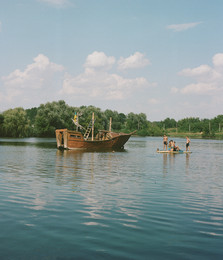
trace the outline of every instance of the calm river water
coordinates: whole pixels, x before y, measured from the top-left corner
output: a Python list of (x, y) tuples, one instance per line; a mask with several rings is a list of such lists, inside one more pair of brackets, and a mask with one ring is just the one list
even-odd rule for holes
[[(209, 140), (192, 140), (191, 149), (193, 153), (189, 155), (183, 154), (168, 155), (155, 153), (157, 148), (162, 148), (162, 138), (146, 138), (132, 137), (126, 145), (124, 152), (88, 152), (66, 151), (62, 152), (56, 149), (55, 139), (0, 139), (0, 260), (24, 260), (29, 259), (60, 260), (83, 259), (187, 259), (223, 259), (223, 141)], [(185, 139), (175, 139), (178, 145), (184, 148)]]

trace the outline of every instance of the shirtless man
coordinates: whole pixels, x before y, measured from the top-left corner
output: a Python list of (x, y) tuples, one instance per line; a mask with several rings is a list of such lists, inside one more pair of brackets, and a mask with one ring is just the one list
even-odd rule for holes
[(188, 148), (190, 152), (190, 140), (186, 135), (186, 151), (188, 151)]
[(167, 151), (168, 138), (165, 134), (163, 137), (163, 150), (166, 148)]

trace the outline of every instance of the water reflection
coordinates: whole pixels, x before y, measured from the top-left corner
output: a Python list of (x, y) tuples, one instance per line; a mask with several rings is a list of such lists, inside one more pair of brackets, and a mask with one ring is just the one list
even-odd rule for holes
[(186, 154), (186, 158), (185, 169), (186, 174), (189, 174), (190, 169), (189, 166), (190, 166), (189, 163), (190, 155), (192, 154)]
[[(157, 143), (156, 139), (148, 138), (138, 138), (127, 144), (127, 152), (102, 152), (60, 151), (53, 147), (54, 143), (45, 146), (44, 140), (40, 140), (40, 145), (35, 143), (35, 139), (25, 146), (24, 141), (0, 145), (0, 222), (1, 230), (0, 237), (3, 242), (0, 248), (0, 259), (18, 259), (10, 256), (12, 244), (15, 255), (21, 253), (19, 259), (32, 259), (33, 254), (38, 253), (35, 259), (40, 259), (43, 255), (50, 259), (66, 259), (86, 259), (90, 258), (103, 259), (110, 255), (109, 259), (120, 258), (130, 259), (132, 254), (137, 259), (147, 259), (149, 254), (152, 259), (178, 259), (183, 256), (179, 252), (185, 252), (184, 259), (221, 259), (222, 254), (223, 222), (223, 186), (222, 171), (223, 167), (222, 154), (223, 142), (216, 143), (208, 142), (208, 147), (201, 141), (193, 141), (193, 148), (196, 152), (189, 154), (154, 154)], [(81, 253), (79, 257), (68, 253), (74, 251)], [(102, 256), (96, 253), (103, 251), (107, 253)], [(146, 253), (140, 258), (140, 252)], [(87, 251), (86, 256), (81, 254)], [(129, 251), (129, 255), (124, 254)]]
[(58, 150), (56, 152), (56, 162), (55, 169), (57, 181), (64, 184), (65, 183), (72, 182), (73, 187), (74, 191), (79, 191), (80, 185), (81, 180), (88, 180), (88, 184), (95, 184), (95, 175), (100, 178), (104, 178), (104, 174), (106, 174), (106, 177), (111, 175), (113, 172), (117, 172), (117, 168), (119, 163), (119, 160), (114, 152), (90, 152), (78, 150), (66, 150), (62, 151)]
[(81, 173), (82, 167), (82, 162), (84, 154), (81, 152), (71, 151), (67, 151), (67, 150), (63, 151), (57, 150), (56, 153), (55, 174), (57, 183), (60, 185), (65, 185), (69, 183), (72, 185), (73, 191), (78, 192), (80, 191), (80, 187), (79, 183), (83, 177)]
[(163, 157), (163, 172), (165, 175), (168, 171), (168, 161), (167, 160), (168, 154), (165, 154), (164, 152)]
[[(185, 170), (186, 171), (184, 172), (189, 173), (190, 163), (189, 165), (190, 159), (191, 154), (177, 154), (169, 153), (171, 154), (164, 153), (162, 154), (163, 168), (163, 173), (166, 174), (170, 171), (174, 171), (176, 167), (176, 161), (177, 163), (180, 162), (181, 164), (182, 171), (184, 168)], [(185, 160), (185, 165), (181, 163), (184, 162)], [(186, 159), (184, 160), (184, 157)]]
[[(84, 219), (82, 224), (86, 226), (98, 226), (105, 227), (110, 226), (111, 214), (113, 215), (112, 219), (120, 225), (132, 228), (138, 228), (138, 219), (141, 215), (141, 202), (137, 199), (136, 194), (141, 192), (140, 183), (138, 183), (137, 178), (141, 176), (136, 173), (141, 171), (136, 161), (131, 160), (131, 163), (135, 166), (132, 168), (126, 152), (96, 152), (72, 151), (57, 151), (56, 153), (56, 165), (57, 181), (64, 184), (69, 183), (72, 187), (72, 192), (79, 192), (82, 198), (80, 202), (82, 209), (78, 212), (83, 214)], [(135, 182), (131, 182), (131, 178), (134, 178)]]
[(178, 154), (174, 154), (173, 153), (169, 154), (169, 162), (170, 168), (173, 172), (175, 169), (175, 157), (179, 155)]
[(50, 148), (48, 149), (56, 148), (56, 143), (54, 138), (0, 138), (0, 146), (27, 146), (27, 147), (31, 146), (41, 148)]

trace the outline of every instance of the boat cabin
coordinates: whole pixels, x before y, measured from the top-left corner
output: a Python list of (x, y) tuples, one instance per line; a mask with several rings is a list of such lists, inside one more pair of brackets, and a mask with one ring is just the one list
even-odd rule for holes
[(81, 132), (69, 130), (67, 129), (60, 129), (56, 130), (56, 135), (57, 147), (63, 149), (68, 149), (71, 143), (74, 142), (83, 142), (84, 140), (84, 138)]

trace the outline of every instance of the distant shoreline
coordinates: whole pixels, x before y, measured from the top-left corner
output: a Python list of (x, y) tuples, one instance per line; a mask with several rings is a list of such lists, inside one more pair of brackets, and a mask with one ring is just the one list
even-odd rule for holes
[(187, 135), (189, 138), (198, 139), (204, 139), (219, 140), (223, 140), (223, 132), (217, 133), (216, 132), (214, 136), (203, 136), (203, 133), (198, 133), (200, 132), (195, 133), (189, 132), (182, 132), (178, 133), (174, 132), (167, 132), (166, 134), (170, 137), (176, 137), (185, 138)]

